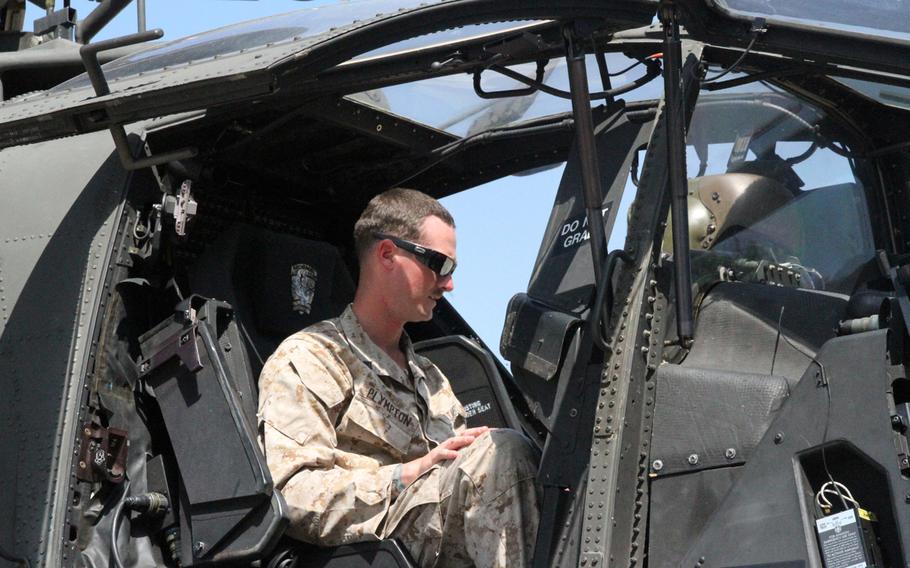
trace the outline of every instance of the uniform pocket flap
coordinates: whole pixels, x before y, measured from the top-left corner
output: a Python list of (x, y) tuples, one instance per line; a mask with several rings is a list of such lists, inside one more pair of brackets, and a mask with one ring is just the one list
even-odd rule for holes
[(343, 390), (340, 385), (350, 382), (343, 370), (343, 365), (326, 365), (325, 361), (332, 361), (335, 357), (333, 353), (316, 354), (308, 350), (299, 350), (289, 356), (290, 362), (304, 386), (328, 408), (332, 408), (342, 403), (345, 397)]
[(354, 396), (339, 428), (349, 430), (349, 434), (355, 438), (360, 438), (372, 443), (379, 442), (391, 449), (403, 457), (407, 455), (412, 441), (412, 435), (401, 425), (395, 422), (409, 423), (412, 418), (400, 410), (391, 407), (387, 410), (358, 396)]

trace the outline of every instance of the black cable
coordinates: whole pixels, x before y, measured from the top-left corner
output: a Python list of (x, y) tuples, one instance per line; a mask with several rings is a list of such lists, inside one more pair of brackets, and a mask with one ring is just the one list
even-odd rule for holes
[(755, 32), (750, 42), (745, 50), (735, 62), (722, 72), (712, 77), (708, 78), (707, 77), (701, 80), (702, 85), (714, 82), (725, 76), (737, 68), (751, 51), (758, 37), (759, 33)]
[(778, 324), (774, 350), (772, 358), (770, 373), (769, 374), (773, 376), (776, 359), (777, 354), (782, 331), (782, 321), (784, 313), (784, 306), (781, 307)]
[(126, 480), (123, 485), (123, 490), (117, 506), (114, 511), (111, 528), (111, 544), (112, 558), (115, 568), (125, 568), (121, 558), (117, 539), (120, 526), (120, 520), (123, 515), (125, 508), (126, 498), (129, 491), (130, 480)]
[(819, 366), (820, 380), (820, 384), (825, 387), (826, 396), (827, 398), (825, 423), (821, 446), (821, 454), (823, 467), (828, 478), (835, 490), (843, 506), (845, 511), (849, 508), (845, 499), (831, 473), (826, 458), (826, 447), (831, 415), (831, 408), (832, 400), (830, 386), (825, 371), (824, 367), (819, 361), (813, 360)]
[(645, 60), (638, 60), (638, 61), (619, 71), (612, 73), (608, 73), (608, 76), (615, 77), (625, 73), (631, 70), (640, 65), (645, 64)]
[[(646, 73), (633, 81), (607, 91), (589, 93), (589, 100), (597, 100), (601, 99), (612, 100), (617, 96), (635, 89), (649, 82), (661, 74), (661, 63), (659, 59), (643, 60), (647, 67)], [(486, 69), (499, 73), (518, 82), (545, 93), (570, 100), (572, 96), (570, 92), (555, 88), (525, 76), (504, 66), (498, 65), (489, 65)]]
[(788, 338), (785, 333), (780, 336), (794, 349), (810, 359), (810, 361), (818, 366), (819, 372), (819, 385), (824, 387), (827, 396), (825, 422), (821, 444), (821, 451), (822, 463), (825, 473), (835, 490), (845, 510), (849, 508), (846, 501), (829, 469), (826, 457), (826, 446), (830, 423), (831, 415), (831, 406), (832, 402), (830, 382), (828, 380), (824, 365), (813, 356), (807, 353), (797, 346)]

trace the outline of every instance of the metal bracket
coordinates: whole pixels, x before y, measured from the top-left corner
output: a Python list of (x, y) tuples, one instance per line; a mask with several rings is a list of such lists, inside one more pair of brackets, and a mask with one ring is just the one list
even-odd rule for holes
[(100, 481), (107, 481), (113, 483), (121, 483), (124, 479), (126, 461), (129, 443), (127, 431), (113, 428), (106, 428), (94, 423), (86, 423), (82, 429), (80, 450), (76, 473), (77, 479), (92, 483)]
[[(98, 53), (161, 38), (164, 34), (160, 28), (145, 32), (132, 34), (118, 38), (85, 45), (80, 48), (80, 55), (89, 78), (97, 96), (102, 97), (110, 94), (110, 89), (98, 59)], [(109, 128), (122, 164), (126, 170), (134, 170), (184, 159), (195, 157), (198, 153), (198, 149), (191, 147), (144, 158), (137, 158), (133, 156), (125, 129), (122, 124), (114, 123)]]
[(184, 314), (185, 323), (188, 326), (177, 330), (163, 341), (155, 345), (155, 350), (146, 359), (139, 361), (139, 377), (145, 377), (154, 370), (176, 356), (190, 372), (195, 372), (203, 367), (200, 357), (197, 341), (197, 328), (198, 324), (195, 315), (195, 310), (189, 308)]
[(169, 195), (165, 195), (162, 202), (163, 210), (174, 217), (176, 234), (181, 237), (186, 235), (186, 227), (188, 220), (196, 215), (198, 203), (193, 199), (191, 191), (192, 181), (187, 179), (182, 182), (179, 192), (176, 196)]

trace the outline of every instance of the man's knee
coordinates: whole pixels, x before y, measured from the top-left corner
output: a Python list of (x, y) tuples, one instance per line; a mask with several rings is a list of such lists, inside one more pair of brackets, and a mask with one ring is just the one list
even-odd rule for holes
[(494, 429), (483, 435), (469, 446), (470, 454), (462, 465), (462, 469), (470, 474), (479, 470), (493, 470), (498, 473), (514, 472), (522, 477), (532, 476), (536, 475), (538, 463), (537, 454), (528, 439), (521, 433), (511, 429)]

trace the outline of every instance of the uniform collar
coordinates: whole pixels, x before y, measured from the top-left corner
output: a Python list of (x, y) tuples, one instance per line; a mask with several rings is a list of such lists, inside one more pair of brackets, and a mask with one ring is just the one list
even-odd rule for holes
[[(380, 348), (371, 339), (364, 330), (352, 308), (349, 304), (340, 317), (340, 326), (343, 333), (355, 354), (367, 365), (373, 369), (377, 374), (390, 377), (407, 387), (412, 389), (412, 384), (407, 372), (402, 369)], [(419, 359), (414, 351), (410, 338), (403, 331), (400, 342), (400, 346), (404, 352), (411, 372), (417, 379), (424, 378), (424, 371), (418, 363)]]

